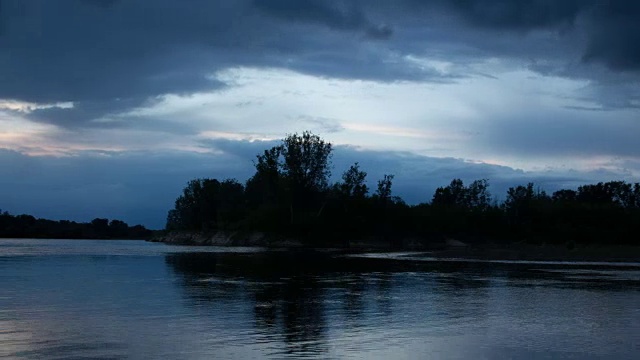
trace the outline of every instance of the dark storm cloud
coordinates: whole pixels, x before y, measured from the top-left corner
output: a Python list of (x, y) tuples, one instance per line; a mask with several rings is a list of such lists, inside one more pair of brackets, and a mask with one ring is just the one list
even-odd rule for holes
[[(436, 0), (430, 1), (406, 0), (392, 3), (380, 2), (378, 11), (393, 13), (393, 18), (388, 21), (397, 31), (398, 37), (410, 30), (426, 42), (406, 38), (405, 49), (410, 48), (417, 53), (421, 47), (431, 52), (433, 44), (441, 41), (475, 48), (476, 52), (471, 54), (459, 53), (451, 57), (458, 57), (499, 56), (527, 61), (545, 60), (546, 65), (532, 64), (532, 70), (564, 76), (592, 79), (596, 81), (607, 80), (607, 74), (594, 75), (590, 64), (603, 65), (613, 72), (633, 72), (634, 76), (626, 81), (638, 82), (637, 72), (640, 68), (640, 11), (640, 3), (632, 0), (613, 0), (609, 1), (587, 0)], [(548, 32), (547, 36), (540, 36), (540, 32)]]
[[(463, 73), (443, 74), (433, 70), (408, 66), (401, 58), (414, 54), (439, 56), (457, 65), (485, 57), (502, 56), (520, 59), (549, 59), (548, 64), (531, 68), (571, 76), (592, 78), (590, 69), (572, 70), (575, 61), (602, 64), (617, 72), (637, 70), (640, 65), (640, 5), (634, 1), (575, 1), (528, 0), (516, 1), (465, 0), (403, 1), (398, 2), (333, 0), (329, 1), (244, 0), (232, 1), (74, 1), (2, 0), (0, 7), (0, 98), (44, 103), (72, 101), (75, 109), (38, 111), (32, 119), (68, 127), (88, 125), (90, 120), (128, 110), (160, 95), (171, 93), (187, 94), (218, 89), (225, 84), (211, 80), (210, 74), (234, 66), (282, 67), (321, 76), (355, 79), (430, 81), (454, 81), (469, 74)], [(525, 38), (521, 34), (536, 30), (558, 31), (558, 37)], [(572, 45), (572, 41), (583, 38), (583, 45)], [(582, 46), (577, 54), (565, 49)]]
[(450, 0), (443, 2), (445, 6), (457, 13), (467, 22), (473, 26), (497, 30), (527, 31), (532, 30), (555, 30), (564, 31), (575, 26), (579, 16), (584, 19), (584, 28), (578, 30), (584, 31), (587, 43), (581, 60), (601, 62), (614, 71), (640, 70), (640, 3), (633, 0), (615, 0), (607, 1), (585, 0), (522, 0), (518, 1), (500, 0)]
[[(3, 68), (3, 85), (0, 89), (0, 97), (39, 102), (80, 101), (124, 98), (146, 96), (176, 91), (187, 92), (208, 88), (210, 84), (201, 75), (207, 66), (191, 58), (197, 55), (187, 44), (178, 44), (176, 38), (188, 39), (202, 36), (208, 29), (164, 29), (163, 24), (171, 9), (149, 11), (149, 17), (157, 19), (146, 22), (142, 9), (105, 9), (88, 6), (83, 2), (45, 2), (27, 1), (16, 4), (4, 14), (6, 32), (0, 39), (0, 43), (6, 55), (0, 58)], [(172, 26), (166, 21), (167, 28)]]
[[(75, 102), (72, 108), (53, 107), (38, 109), (34, 110), (30, 115), (31, 119), (47, 123), (52, 123), (64, 127), (72, 127), (77, 124), (111, 114), (116, 114), (145, 104), (150, 105), (154, 102), (146, 97), (131, 97), (129, 98), (102, 100), (90, 100)], [(115, 123), (93, 123), (92, 126), (97, 127), (104, 127), (121, 126), (121, 124)], [(88, 126), (91, 124), (84, 124)]]
[(80, 0), (88, 4), (104, 8), (107, 8), (113, 5), (120, 0)]
[(450, 0), (443, 3), (461, 14), (465, 20), (477, 26), (500, 29), (507, 29), (526, 30), (572, 25), (579, 13), (592, 6), (593, 1), (585, 0), (564, 0), (560, 1), (550, 0), (520, 0), (516, 1), (508, 0)]
[(256, 7), (264, 12), (285, 20), (296, 22), (306, 22), (322, 24), (331, 29), (360, 31), (367, 36), (376, 39), (388, 39), (393, 34), (393, 30), (388, 25), (377, 25), (372, 23), (365, 15), (360, 3), (355, 1), (315, 0), (302, 1), (294, 0), (253, 0)]
[[(48, 116), (35, 116), (37, 120), (69, 125), (105, 115), (109, 108), (114, 112), (143, 103), (147, 98), (168, 93), (184, 94), (215, 89), (222, 85), (206, 77), (218, 70), (234, 66), (286, 66), (314, 73), (350, 77), (374, 77), (377, 69), (382, 68), (382, 61), (372, 53), (360, 52), (349, 44), (359, 39), (346, 39), (338, 34), (325, 34), (303, 26), (308, 23), (325, 23), (328, 28), (380, 38), (390, 35), (389, 29), (369, 23), (358, 10), (340, 10), (322, 2), (297, 7), (288, 12), (303, 29), (291, 24), (288, 15), (276, 15), (287, 11), (284, 3), (265, 14), (266, 4), (257, 8), (249, 1), (218, 2), (206, 1), (179, 2), (175, 1), (119, 1), (106, 4), (94, 1), (18, 1), (4, 0), (2, 4), (0, 46), (3, 50), (0, 60), (0, 98), (44, 103), (61, 102), (88, 103), (66, 111), (48, 111)], [(397, 77), (400, 72), (389, 67), (385, 76)], [(352, 58), (341, 56), (351, 49)], [(350, 74), (349, 68), (358, 72), (354, 75)], [(317, 49), (325, 49), (318, 55)]]
[[(4, 1), (2, 17), (4, 32), (0, 37), (0, 45), (3, 50), (0, 60), (1, 69), (0, 98), (44, 103), (72, 101), (76, 104), (74, 109), (49, 109), (34, 114), (34, 119), (61, 125), (73, 126), (110, 113), (116, 113), (144, 103), (150, 97), (168, 93), (186, 93), (214, 89), (221, 85), (204, 77), (210, 69), (206, 57), (199, 59), (202, 51), (191, 46), (192, 42), (205, 41), (208, 33), (216, 33), (216, 26), (207, 26), (207, 18), (192, 11), (188, 7), (154, 3), (154, 7), (146, 9), (138, 2), (115, 2), (107, 6), (94, 6), (97, 2), (75, 1), (56, 2), (42, 1)], [(192, 19), (197, 25), (182, 26), (174, 21), (174, 17)]]
[(604, 63), (609, 67), (617, 71), (632, 70), (640, 70), (640, 1), (607, 1), (599, 4), (593, 13), (592, 25), (589, 31), (589, 42), (584, 57), (585, 61), (599, 61)]

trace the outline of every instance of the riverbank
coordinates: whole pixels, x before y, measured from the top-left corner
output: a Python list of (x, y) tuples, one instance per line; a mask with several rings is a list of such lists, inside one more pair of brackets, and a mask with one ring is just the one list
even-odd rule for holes
[(271, 235), (261, 232), (229, 231), (195, 232), (189, 231), (174, 231), (170, 232), (159, 232), (146, 241), (155, 242), (159, 242), (172, 245), (207, 246), (244, 246), (267, 247), (303, 247), (301, 242)]
[(314, 240), (302, 241), (295, 238), (270, 233), (246, 231), (213, 231), (209, 232), (175, 231), (168, 232), (160, 231), (146, 241), (159, 242), (171, 245), (204, 246), (250, 246), (270, 248), (296, 248), (326, 249), (359, 252), (371, 251), (410, 250), (431, 250), (435, 244), (439, 247), (446, 246), (445, 241), (413, 238), (400, 238), (393, 242), (395, 246), (391, 245), (392, 241), (379, 237), (356, 238), (345, 235), (333, 237), (328, 243), (321, 239), (315, 239), (315, 244), (323, 244), (314, 246)]
[(426, 256), (437, 258), (452, 258), (494, 260), (566, 261), (592, 261), (633, 262), (640, 261), (640, 246), (610, 245), (563, 245), (531, 244), (520, 242), (509, 244), (501, 244), (488, 242), (476, 243), (466, 243), (453, 239), (436, 239), (432, 240), (411, 238), (399, 239), (397, 243), (401, 247), (392, 247), (389, 241), (374, 238), (351, 241), (334, 241), (332, 246), (324, 247), (312, 247), (306, 246), (298, 240), (260, 232), (242, 232), (218, 231), (214, 232), (167, 232), (159, 233), (147, 241), (176, 245), (205, 246), (243, 246), (262, 247), (276, 249), (309, 249), (345, 253), (386, 252), (401, 250), (424, 252)]

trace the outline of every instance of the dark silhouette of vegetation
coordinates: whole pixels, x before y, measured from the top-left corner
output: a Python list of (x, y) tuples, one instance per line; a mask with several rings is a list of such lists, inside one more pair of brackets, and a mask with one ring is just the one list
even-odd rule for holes
[(349, 246), (350, 241), (360, 240), (385, 242), (392, 247), (402, 247), (405, 240), (426, 244), (432, 241), (453, 238), (477, 243), (487, 241), (502, 243), (521, 242), (555, 244), (638, 244), (637, 235), (640, 231), (640, 185), (617, 181), (580, 186), (577, 190), (563, 189), (549, 195), (531, 183), (510, 188), (503, 203), (498, 203), (489, 191), (489, 180), (481, 179), (466, 185), (459, 179), (453, 179), (449, 185), (438, 188), (430, 201), (411, 206), (392, 194), (393, 174), (386, 175), (378, 181), (375, 193), (369, 194), (365, 173), (357, 162), (344, 172), (338, 182), (330, 184), (332, 146), (311, 132), (286, 136), (280, 144), (258, 155), (254, 164), (257, 172), (243, 185), (236, 180), (197, 179), (190, 181), (168, 215), (166, 230), (195, 231), (258, 231), (294, 238), (313, 246)]
[(153, 232), (140, 225), (130, 226), (125, 222), (118, 220), (110, 220), (101, 218), (97, 218), (88, 223), (79, 223), (65, 220), (57, 221), (36, 218), (30, 215), (12, 215), (5, 211), (0, 213), (0, 238), (38, 238), (61, 239), (147, 239), (151, 237)]

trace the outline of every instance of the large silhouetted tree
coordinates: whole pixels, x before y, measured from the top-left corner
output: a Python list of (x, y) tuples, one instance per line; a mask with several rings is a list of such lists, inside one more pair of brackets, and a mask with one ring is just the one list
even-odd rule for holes
[(331, 174), (330, 164), (332, 145), (311, 132), (306, 131), (301, 134), (292, 134), (285, 137), (279, 145), (273, 147), (257, 157), (255, 164), (256, 172), (247, 184), (247, 191), (253, 206), (266, 207), (279, 213), (286, 204), (289, 210), (289, 221), (291, 225), (297, 224), (297, 218), (301, 217), (300, 222), (308, 222), (311, 213), (320, 214), (325, 204), (322, 198), (328, 188), (329, 178)]
[(281, 151), (283, 159), (282, 168), (282, 172), (294, 192), (299, 192), (303, 194), (310, 192), (318, 192), (323, 191), (327, 188), (329, 176), (331, 175), (330, 162), (332, 147), (330, 143), (326, 142), (317, 135), (305, 131), (302, 135), (294, 134), (287, 136), (283, 141), (281, 147)]

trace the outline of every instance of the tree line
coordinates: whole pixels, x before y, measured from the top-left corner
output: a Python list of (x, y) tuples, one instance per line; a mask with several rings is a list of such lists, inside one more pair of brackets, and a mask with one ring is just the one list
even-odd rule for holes
[(38, 238), (61, 239), (147, 239), (151, 237), (153, 232), (140, 225), (130, 226), (125, 222), (118, 220), (110, 220), (102, 218), (97, 218), (88, 223), (81, 223), (65, 220), (56, 221), (52, 220), (36, 218), (30, 215), (12, 215), (7, 212), (0, 212), (0, 238)]
[(422, 241), (455, 238), (470, 241), (557, 243), (573, 245), (578, 243), (639, 244), (635, 236), (640, 230), (640, 185), (617, 181), (580, 186), (576, 190), (564, 189), (548, 194), (531, 183), (509, 188), (504, 201), (499, 203), (490, 193), (488, 179), (480, 179), (465, 185), (461, 179), (453, 179), (450, 184), (437, 188), (431, 200), (417, 205), (409, 205), (392, 193), (393, 175), (389, 174), (378, 180), (375, 189), (368, 189), (365, 173), (356, 162), (344, 171), (339, 181), (330, 184), (332, 145), (311, 132), (286, 136), (280, 143), (258, 155), (254, 162), (256, 172), (243, 184), (234, 179), (196, 179), (189, 181), (167, 216), (166, 231), (258, 231), (294, 237), (313, 245), (339, 245), (354, 239), (375, 239), (387, 241), (393, 246), (401, 247), (403, 239)]

